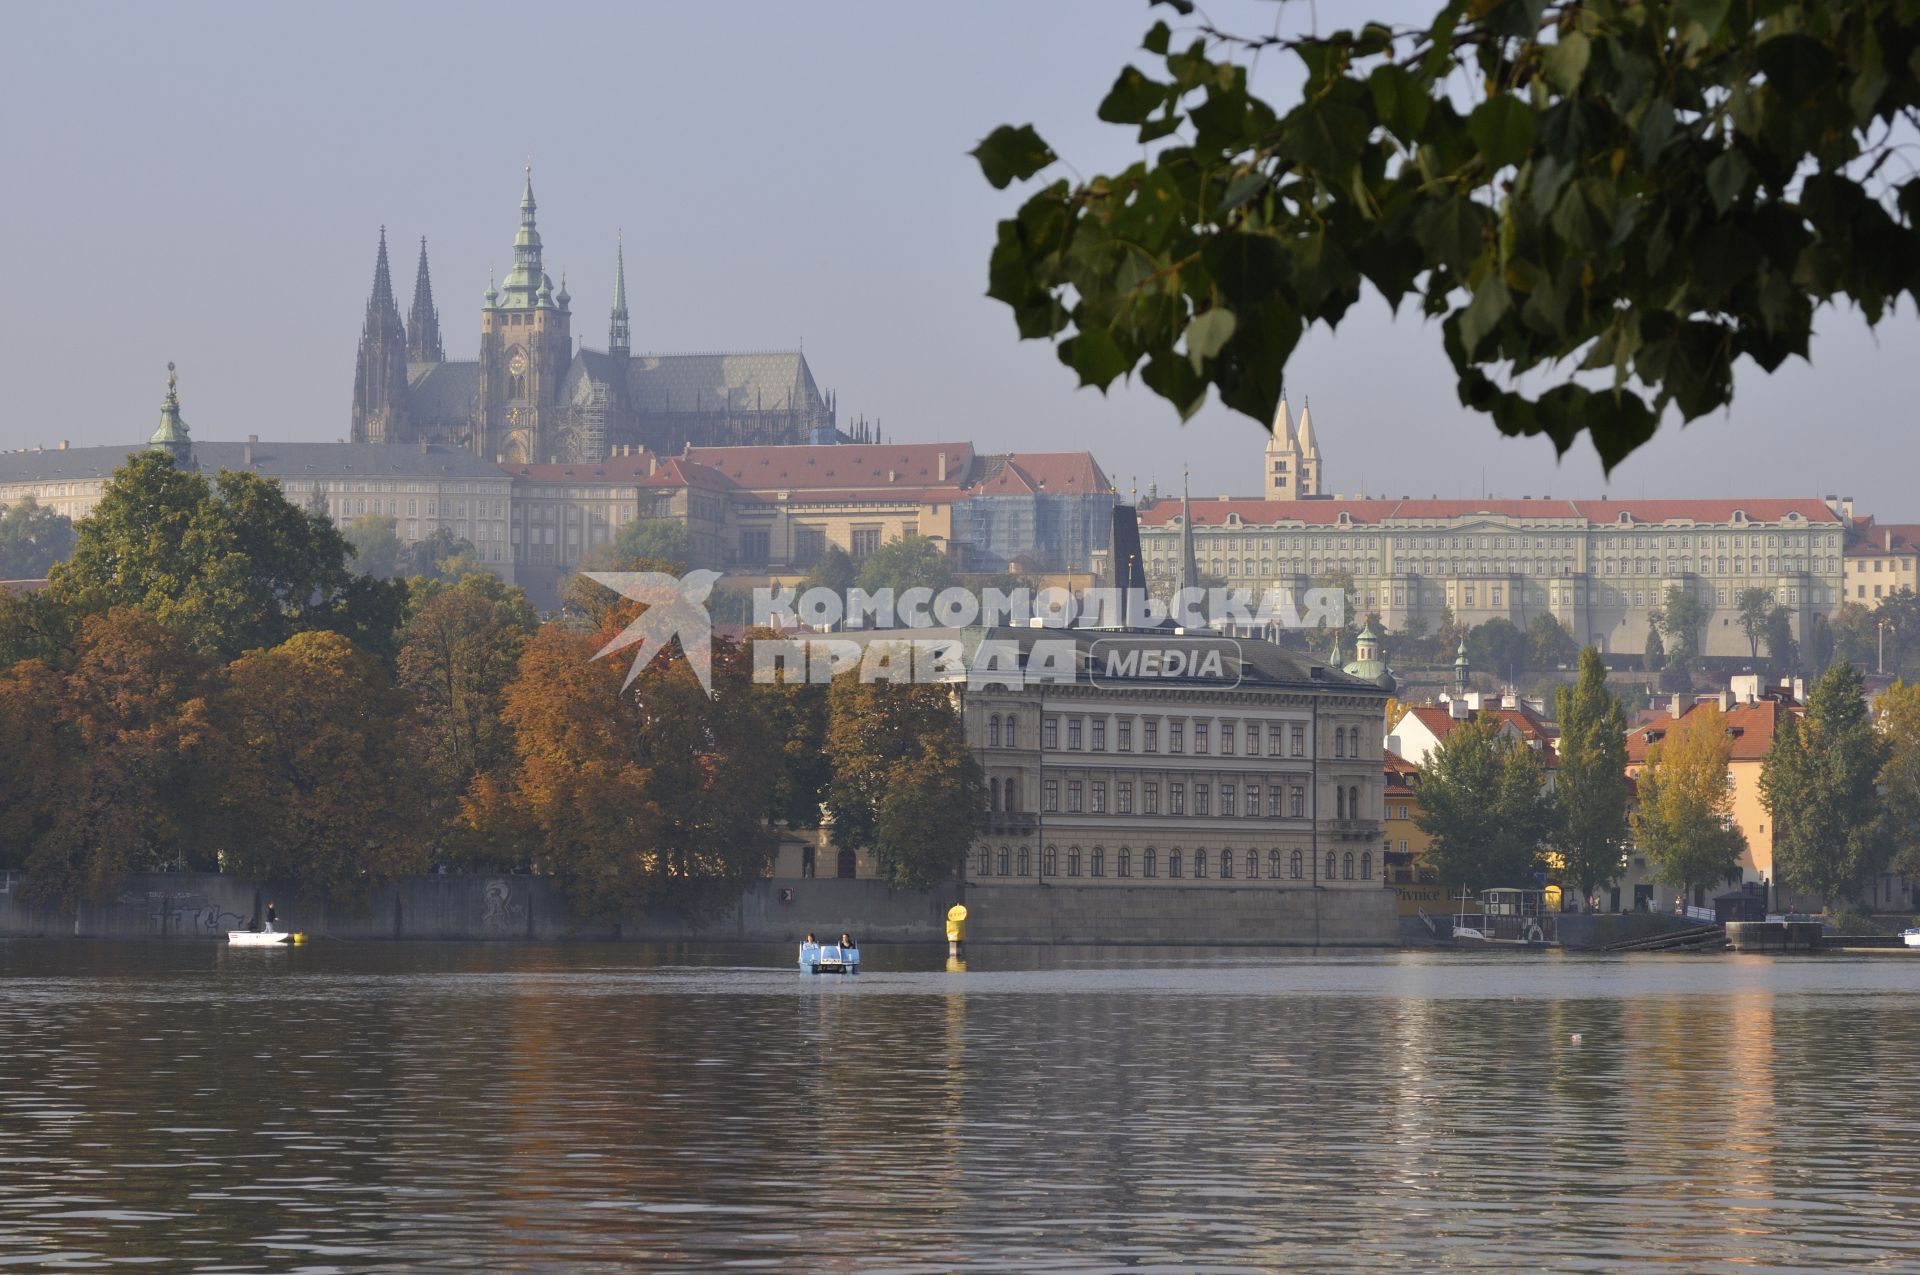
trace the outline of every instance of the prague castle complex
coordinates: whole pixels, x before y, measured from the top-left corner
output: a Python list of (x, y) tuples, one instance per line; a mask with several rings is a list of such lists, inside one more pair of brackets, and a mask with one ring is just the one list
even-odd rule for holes
[(395, 295), (383, 227), (355, 368), (350, 435), (354, 443), (432, 443), (458, 447), (488, 461), (509, 464), (589, 463), (638, 449), (671, 455), (692, 446), (785, 445), (838, 442), (832, 397), (821, 394), (800, 352), (652, 355), (633, 353), (622, 246), (614, 246), (614, 293), (604, 350), (593, 350), (574, 340), (569, 292), (545, 271), (530, 169), (524, 187), (510, 273), (497, 286), (490, 276), (480, 306), (478, 359), (447, 359), (430, 277), (426, 241), (422, 240), (412, 303), (403, 321)]

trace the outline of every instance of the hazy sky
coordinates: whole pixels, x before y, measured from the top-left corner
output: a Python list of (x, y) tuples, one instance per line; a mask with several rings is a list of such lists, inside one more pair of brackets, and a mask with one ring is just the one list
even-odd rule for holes
[[(1214, 405), (1187, 426), (1144, 388), (1081, 392), (1048, 345), (1017, 342), (1009, 312), (982, 296), (993, 225), (1021, 196), (988, 188), (966, 151), (997, 123), (1031, 121), (1081, 173), (1113, 170), (1135, 155), (1128, 131), (1097, 123), (1093, 110), (1151, 20), (1144, 5), (1115, 0), (1031, 3), (706, 3), (673, 4), (15, 5), (9, 12), (9, 72), (0, 82), (0, 157), (10, 183), (0, 211), (10, 301), (0, 312), (0, 447), (130, 442), (153, 428), (167, 360), (178, 361), (187, 420), (200, 438), (332, 439), (347, 434), (355, 352), (380, 224), (387, 225), (403, 311), (424, 233), (449, 356), (473, 358), (488, 268), (509, 266), (523, 161), (531, 154), (548, 270), (568, 275), (576, 333), (604, 347), (616, 231), (625, 229), (635, 348), (663, 352), (804, 347), (821, 387), (839, 390), (842, 424), (864, 414), (900, 440), (972, 439), (982, 450), (1092, 449), (1120, 487), (1173, 486), (1190, 463), (1195, 492), (1257, 491), (1261, 428)], [(1608, 480), (1584, 442), (1562, 462), (1544, 440), (1509, 440), (1459, 408), (1436, 328), (1373, 303), (1303, 343), (1287, 372), (1291, 393), (1311, 400), (1332, 490), (1390, 495), (1851, 495), (1883, 517), (1920, 518), (1914, 483), (1915, 320), (1910, 306), (1874, 333), (1852, 312), (1825, 312), (1811, 367), (1795, 362), (1771, 378), (1747, 367), (1731, 414), (1664, 431)], [(1245, 26), (1272, 22), (1273, 6), (1226, 1), (1214, 16)], [(1363, 11), (1404, 18), (1433, 4), (1371, 4)], [(1260, 77), (1277, 94), (1294, 72), (1276, 61)], [(1336, 0), (1321, 11), (1353, 24), (1363, 8)]]

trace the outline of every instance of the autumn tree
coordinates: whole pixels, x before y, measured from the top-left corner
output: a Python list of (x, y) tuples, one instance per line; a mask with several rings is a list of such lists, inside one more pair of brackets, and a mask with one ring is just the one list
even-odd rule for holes
[(893, 589), (896, 598), (910, 588), (925, 588), (936, 594), (953, 583), (952, 567), (946, 555), (931, 539), (917, 535), (908, 535), (881, 545), (859, 566), (857, 584), (871, 595), (882, 589)]
[(1712, 885), (1735, 878), (1747, 841), (1732, 819), (1732, 792), (1728, 769), (1733, 747), (1724, 715), (1715, 704), (1705, 704), (1672, 723), (1664, 740), (1652, 746), (1637, 777), (1637, 804), (1632, 824), (1636, 848), (1647, 857), (1661, 882), (1684, 892), (1694, 885)]
[(231, 664), (216, 708), (217, 740), (210, 764), (220, 777), (219, 842), (227, 869), (254, 879), (286, 878), (355, 898), (399, 875), (423, 870), (428, 864), (422, 825), (425, 809), (416, 722), (407, 697), (393, 685), (380, 662), (335, 632), (299, 632), (272, 649), (250, 651)]
[(1800, 663), (1800, 649), (1792, 631), (1790, 612), (1785, 607), (1776, 606), (1769, 612), (1765, 633), (1768, 662), (1773, 672), (1778, 675), (1790, 674)]
[(1910, 878), (1920, 877), (1920, 683), (1896, 682), (1879, 696), (1875, 706), (1875, 724), (1885, 742), (1886, 755), (1878, 783), (1884, 802), (1895, 868)]
[(923, 889), (955, 875), (983, 821), (986, 806), (984, 777), (965, 742), (960, 717), (947, 686), (863, 680), (854, 672), (836, 679), (828, 691), (828, 750), (833, 760), (833, 776), (826, 803), (832, 816), (834, 840), (844, 847), (867, 846), (874, 850), (884, 879), (902, 888)]
[(1706, 608), (1696, 595), (1685, 586), (1675, 585), (1669, 587), (1660, 607), (1654, 614), (1654, 620), (1664, 640), (1666, 662), (1680, 669), (1689, 669), (1700, 653), (1700, 633), (1707, 619)]
[[(1226, 406), (1269, 423), (1297, 343), (1312, 324), (1339, 325), (1366, 289), (1435, 320), (1463, 402), (1510, 435), (1546, 435), (1562, 453), (1585, 432), (1609, 469), (1649, 439), (1671, 407), (1686, 421), (1726, 408), (1743, 359), (1770, 373), (1791, 356), (1808, 357), (1816, 307), (1847, 302), (1876, 324), (1904, 294), (1920, 296), (1920, 182), (1896, 158), (1920, 100), (1920, 19), (1906, 0), (1782, 0), (1762, 5), (1656, 0), (1438, 0), (1427, 24), (1236, 33), (1217, 26), (1192, 0), (1164, 0), (1168, 15), (1145, 33), (1143, 66), (1125, 66), (1098, 107), (1099, 119), (1134, 130), (1141, 157), (1116, 173), (1072, 169), (1029, 125), (996, 127), (973, 152), (996, 189), (1062, 167), (999, 227), (988, 267), (988, 294), (1011, 308), (1021, 339), (1050, 339), (1082, 384), (1103, 388), (1135, 372), (1185, 420), (1215, 391)], [(1273, 102), (1251, 92), (1248, 63), (1277, 55), (1296, 59), (1305, 76)]]
[(1621, 703), (1606, 687), (1606, 669), (1597, 648), (1588, 646), (1579, 653), (1579, 675), (1573, 687), (1562, 686), (1555, 691), (1556, 716), (1562, 733), (1558, 742), (1560, 766), (1555, 789), (1557, 825), (1552, 839), (1561, 859), (1564, 882), (1577, 885), (1583, 898), (1618, 880), (1623, 867), (1628, 836), (1625, 738), (1627, 726)]
[(344, 528), (342, 535), (352, 553), (351, 566), (355, 572), (377, 579), (390, 579), (406, 574), (402, 567), (403, 547), (396, 533), (397, 521), (393, 516), (381, 514), (364, 514), (355, 518)]
[(452, 584), (422, 581), (417, 588), (398, 659), (399, 681), (421, 707), (425, 762), (437, 828), (450, 826), (457, 801), (478, 776), (503, 770), (513, 759), (512, 737), (503, 716), (505, 687), (517, 674), (520, 656), (538, 621), (523, 592), (489, 574), (474, 574)]
[(1529, 648), (1529, 667), (1538, 670), (1551, 670), (1574, 662), (1580, 658), (1581, 649), (1557, 618), (1543, 611), (1529, 622), (1527, 633)]
[(1541, 866), (1544, 845), (1553, 830), (1553, 806), (1544, 789), (1544, 766), (1531, 749), (1494, 714), (1478, 714), (1453, 726), (1419, 768), (1420, 807), (1414, 821), (1431, 839), (1426, 858), (1443, 881), (1473, 890), (1526, 883)]
[(12, 506), (0, 506), (0, 581), (43, 578), (53, 565), (65, 559), (72, 551), (74, 534), (72, 520), (52, 509), (40, 506), (33, 496), (29, 495)]
[(82, 619), (68, 665), (59, 668), (40, 660), (21, 661), (0, 678), (0, 708), (7, 720), (7, 776), (0, 784), (6, 798), (6, 832), (26, 873), (25, 898), (57, 901), (64, 907), (112, 896), (127, 872), (200, 858), (194, 802), (202, 791), (208, 666), (175, 632), (134, 608), (117, 608)]
[(1893, 834), (1878, 787), (1890, 744), (1868, 718), (1859, 674), (1849, 664), (1836, 662), (1811, 690), (1803, 719), (1782, 712), (1762, 767), (1761, 791), (1774, 827), (1774, 861), (1779, 880), (1795, 890), (1818, 897), (1828, 906), (1857, 897), (1886, 866), (1894, 848)]
[(1527, 636), (1508, 620), (1496, 617), (1472, 628), (1466, 639), (1469, 662), (1474, 669), (1511, 681), (1528, 666), (1530, 648)]

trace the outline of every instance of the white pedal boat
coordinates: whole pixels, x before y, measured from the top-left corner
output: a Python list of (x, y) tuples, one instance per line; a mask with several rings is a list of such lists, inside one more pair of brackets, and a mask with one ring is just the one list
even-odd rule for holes
[(799, 970), (805, 974), (857, 974), (860, 959), (857, 947), (842, 947), (837, 944), (802, 943), (799, 952)]
[(292, 946), (302, 937), (292, 932), (239, 930), (227, 932), (228, 941), (232, 946)]

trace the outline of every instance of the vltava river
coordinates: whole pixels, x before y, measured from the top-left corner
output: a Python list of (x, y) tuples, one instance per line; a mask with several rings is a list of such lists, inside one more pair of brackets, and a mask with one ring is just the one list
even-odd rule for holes
[(957, 974), (937, 951), (872, 948), (857, 980), (794, 975), (787, 949), (324, 944), (291, 951), (53, 942), (0, 944), (0, 1268), (97, 1269), (129, 1262), (188, 1271), (534, 1270), (918, 1272), (1661, 1269), (1920, 1269), (1920, 959), (1551, 956), (983, 949)]

